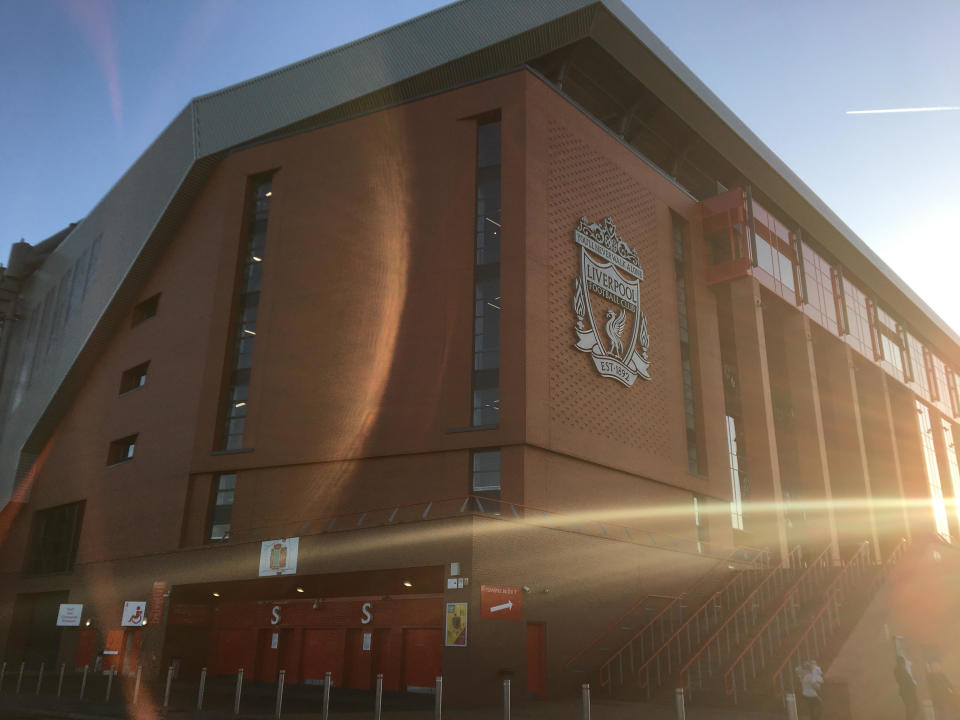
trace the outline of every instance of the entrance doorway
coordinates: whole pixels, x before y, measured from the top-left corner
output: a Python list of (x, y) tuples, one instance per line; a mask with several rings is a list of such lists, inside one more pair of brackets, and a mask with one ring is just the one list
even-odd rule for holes
[(546, 699), (546, 663), (545, 640), (545, 625), (541, 623), (527, 623), (527, 653), (526, 676), (526, 689), (528, 694), (540, 699)]
[(427, 629), (405, 629), (403, 637), (404, 677), (403, 685), (408, 692), (430, 692), (435, 690), (435, 678), (441, 674), (442, 660), (442, 629), (425, 628)]
[(262, 682), (276, 682), (281, 668), (281, 658), (285, 656), (291, 630), (271, 629), (264, 629), (259, 632), (257, 649), (256, 680)]

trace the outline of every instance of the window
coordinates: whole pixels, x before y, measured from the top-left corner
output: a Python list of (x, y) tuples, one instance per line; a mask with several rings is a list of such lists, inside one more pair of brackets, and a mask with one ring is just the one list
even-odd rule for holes
[(500, 407), (499, 386), (499, 366), (500, 315), (502, 304), (500, 281), (501, 203), (501, 127), (498, 121), (478, 124), (477, 141), (476, 224), (474, 282), (474, 352), (472, 386), (472, 426), (490, 426), (498, 424)]
[(731, 484), (731, 500), (730, 507), (732, 528), (739, 530), (744, 530), (744, 524), (741, 475), (742, 471), (741, 455), (742, 449), (738, 443), (737, 423), (734, 417), (726, 415), (726, 427), (728, 447), (728, 454)]
[(272, 179), (262, 177), (252, 182), (249, 196), (247, 226), (241, 262), (240, 279), (233, 322), (232, 339), (232, 352), (228, 368), (229, 376), (221, 416), (220, 449), (234, 450), (242, 448), (249, 391), (254, 343), (257, 333), (257, 319), (266, 243), (268, 219), (272, 195)]
[[(472, 470), (471, 493), (475, 497), (493, 500), (499, 500), (501, 495), (501, 454), (500, 449), (492, 450), (476, 451), (472, 452)], [(499, 513), (499, 502), (484, 502), (480, 499), (479, 506), (482, 512)]]
[(236, 486), (237, 475), (233, 473), (221, 474), (215, 479), (213, 500), (210, 521), (210, 530), (208, 539), (212, 541), (228, 540), (231, 524), (232, 508)]
[(948, 541), (950, 537), (945, 504), (943, 497), (941, 481), (934, 442), (933, 431), (929, 409), (921, 401), (915, 400), (925, 466), (936, 533)]
[(121, 378), (120, 389), (119, 391), (121, 395), (141, 387), (146, 383), (147, 373), (149, 362), (145, 362), (138, 365), (123, 372)]
[(31, 533), (31, 538), (27, 558), (26, 572), (30, 574), (38, 574), (70, 571), (73, 567), (80, 535), (84, 506), (84, 501), (39, 510), (35, 513)]
[(960, 393), (958, 393), (958, 386), (956, 374), (949, 366), (946, 370), (946, 380), (952, 415), (956, 417), (960, 416)]
[(706, 500), (694, 494), (693, 499), (693, 510), (697, 541), (697, 548), (698, 552), (702, 553), (704, 549), (703, 544), (709, 542), (709, 531), (708, 518), (705, 512)]
[(135, 327), (140, 324), (153, 317), (157, 314), (160, 296), (160, 292), (142, 301), (135, 306), (133, 312), (131, 327)]
[(703, 453), (699, 446), (697, 421), (696, 390), (692, 361), (691, 337), (688, 308), (689, 302), (687, 287), (687, 271), (685, 261), (685, 242), (682, 223), (676, 218), (673, 218), (674, 266), (677, 294), (678, 317), (681, 351), (681, 372), (683, 391), (685, 425), (686, 430), (687, 461), (689, 473), (702, 474), (702, 459)]
[(956, 445), (954, 432), (952, 423), (945, 419), (941, 419), (941, 425), (946, 453), (948, 469), (950, 474), (954, 501), (954, 509), (957, 516), (958, 524), (960, 528), (960, 503), (956, 502), (960, 497), (960, 457), (958, 457), (958, 449)]
[(133, 460), (137, 435), (135, 434), (111, 442), (109, 447), (107, 461), (108, 466)]

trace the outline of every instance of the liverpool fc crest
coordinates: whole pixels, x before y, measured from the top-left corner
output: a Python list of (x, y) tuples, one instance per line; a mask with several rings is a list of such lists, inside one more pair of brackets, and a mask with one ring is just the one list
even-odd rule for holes
[(630, 247), (618, 236), (612, 218), (606, 217), (602, 224), (590, 224), (583, 216), (574, 232), (574, 240), (580, 247), (580, 274), (574, 282), (573, 308), (577, 316), (576, 334), (578, 339), (574, 347), (589, 354), (598, 372), (603, 376), (615, 379), (629, 388), (639, 376), (650, 381), (648, 354), (649, 340), (646, 317), (638, 305), (640, 284), (643, 280), (643, 271), (639, 264), (636, 250)]

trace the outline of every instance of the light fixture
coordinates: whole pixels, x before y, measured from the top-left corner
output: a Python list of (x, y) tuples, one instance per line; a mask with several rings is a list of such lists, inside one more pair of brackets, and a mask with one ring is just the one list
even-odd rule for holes
[(402, 583), (403, 586), (407, 588), (411, 588), (414, 584), (412, 582), (408, 580), (404, 580)]
[(265, 192), (265, 197), (271, 197), (272, 195), (272, 190)]
[(529, 586), (525, 585), (523, 587), (522, 585), (522, 590), (527, 593), (531, 592), (531, 588)]
[(219, 598), (220, 597), (220, 593), (218, 592), (214, 592), (212, 593), (213, 597)]
[(250, 334), (248, 335), (255, 336), (256, 332), (252, 330), (244, 328), (243, 331), (246, 334)]
[(259, 257), (254, 255), (253, 257), (252, 255), (252, 260), (255, 262), (262, 262), (262, 258)]
[(142, 626), (146, 626), (147, 625), (147, 621), (145, 618), (141, 623)]
[(85, 626), (88, 627), (90, 627), (91, 623), (91, 620), (89, 619), (88, 618), (85, 622)]
[(297, 587), (296, 590), (296, 592), (300, 593), (304, 593), (305, 592), (303, 587)]
[(235, 403), (234, 407), (237, 408), (243, 407), (246, 406), (246, 402), (244, 401), (240, 401), (242, 402)]

